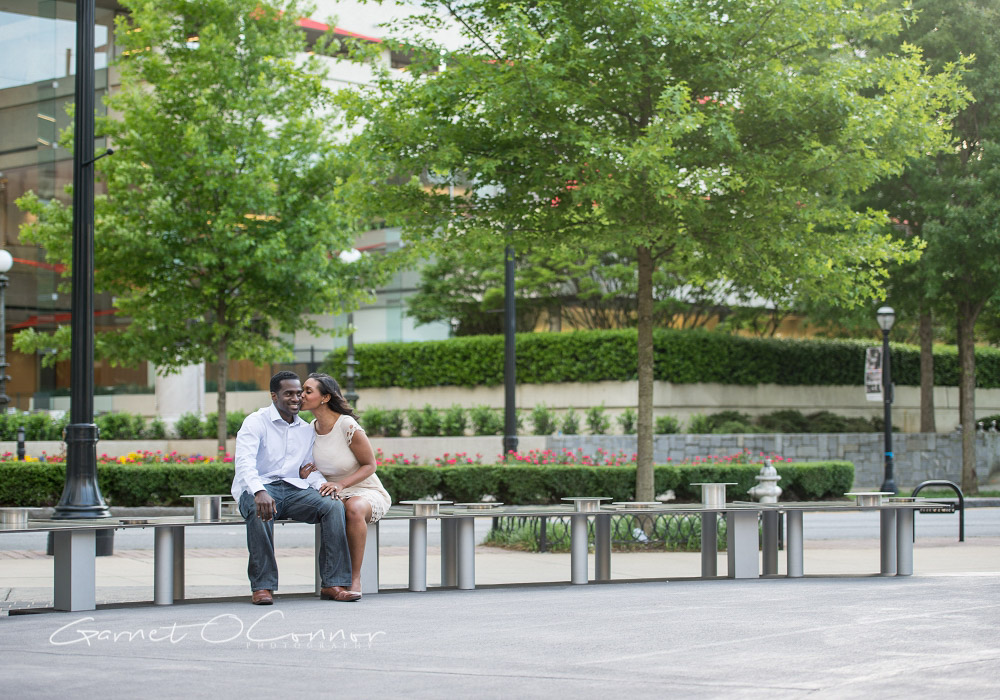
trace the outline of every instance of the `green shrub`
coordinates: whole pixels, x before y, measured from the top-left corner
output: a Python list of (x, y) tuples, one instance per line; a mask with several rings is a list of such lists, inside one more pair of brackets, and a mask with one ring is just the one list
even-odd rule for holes
[(397, 437), (401, 436), (404, 426), (404, 415), (402, 409), (387, 409), (383, 418), (383, 434), (387, 437)]
[(203, 421), (199, 415), (194, 413), (189, 412), (181, 415), (175, 423), (174, 430), (179, 438), (184, 439), (202, 439), (204, 432), (204, 425)]
[(621, 427), (623, 434), (629, 435), (636, 432), (637, 415), (635, 410), (630, 407), (627, 407), (624, 412), (617, 417), (617, 421)]
[(441, 436), (441, 421), (439, 413), (430, 404), (426, 404), (422, 409), (417, 409), (411, 408), (406, 411), (407, 420), (410, 426), (412, 436), (427, 437)]
[(361, 413), (359, 422), (370, 436), (385, 435), (385, 417), (386, 411), (378, 407), (372, 406)]
[(446, 409), (441, 417), (441, 434), (445, 436), (464, 436), (468, 422), (465, 409), (456, 404)]
[(469, 415), (472, 426), (473, 433), (476, 435), (500, 435), (503, 433), (504, 423), (502, 412), (484, 405), (480, 405), (474, 407), (469, 410)]
[(95, 423), (98, 427), (100, 440), (136, 440), (142, 438), (145, 430), (145, 420), (142, 416), (120, 412), (116, 413), (107, 413), (99, 415), (95, 418)]
[[(816, 386), (857, 386), (862, 385), (865, 350), (877, 342), (848, 340), (750, 338), (702, 330), (655, 329), (654, 334), (654, 378), (675, 383), (709, 382), (749, 386), (765, 384)], [(360, 387), (497, 386), (503, 384), (503, 336), (468, 336), (428, 342), (361, 344), (355, 347), (357, 360), (366, 369), (359, 381)], [(580, 331), (569, 333), (525, 333), (517, 335), (518, 383), (625, 381), (636, 379), (636, 333), (635, 329)], [(898, 385), (919, 386), (919, 347), (891, 344), (892, 377)], [(1000, 348), (976, 347), (977, 387), (1000, 388)], [(934, 347), (935, 385), (958, 386), (958, 359), (955, 347)], [(341, 348), (328, 355), (321, 369), (336, 377), (344, 375), (346, 350)]]
[(708, 417), (699, 413), (697, 413), (692, 415), (689, 421), (688, 430), (688, 434), (711, 434), (713, 427), (712, 423)]
[[(382, 465), (377, 473), (395, 502), (418, 499), (441, 493), (444, 499), (459, 502), (475, 502), (490, 494), (505, 503), (522, 505), (560, 503), (562, 497), (598, 493), (622, 502), (634, 498), (635, 466), (531, 465), (521, 463), (506, 465), (407, 466)], [(194, 464), (178, 463), (142, 464), (98, 463), (97, 468), (101, 492), (110, 505), (127, 507), (188, 505), (191, 501), (179, 498), (184, 493), (227, 493), (233, 477), (233, 464), (220, 462)], [(59, 501), (65, 482), (65, 463), (61, 463), (0, 461), (0, 506), (49, 507)], [(672, 488), (680, 501), (700, 502), (700, 492), (691, 482), (736, 482), (727, 492), (730, 500), (747, 499), (747, 489), (755, 484), (759, 464), (725, 465), (661, 465), (654, 468), (654, 487), (658, 494)], [(776, 464), (784, 501), (840, 498), (853, 484), (854, 468), (849, 462)]]
[(792, 409), (786, 409), (772, 412), (758, 417), (755, 422), (764, 431), (770, 433), (804, 433), (809, 432), (809, 421), (800, 411)]
[(533, 428), (534, 435), (550, 435), (556, 432), (557, 428), (556, 423), (556, 417), (553, 411), (548, 408), (544, 402), (535, 406), (530, 414), (530, 418)]
[(560, 425), (562, 433), (566, 435), (575, 435), (579, 434), (580, 422), (579, 416), (571, 407), (563, 416)]
[(713, 434), (732, 434), (755, 433), (762, 431), (747, 422), (732, 420), (728, 420), (718, 425), (713, 428)]
[(668, 415), (655, 417), (655, 434), (676, 434), (681, 432), (681, 425), (679, 421), (676, 417)]
[(606, 414), (603, 402), (599, 405), (588, 408), (586, 412), (586, 421), (591, 433), (595, 435), (605, 435), (610, 427), (610, 421)]
[(145, 430), (143, 436), (144, 438), (154, 440), (161, 440), (166, 439), (167, 435), (166, 426), (163, 420), (159, 418), (153, 418)]

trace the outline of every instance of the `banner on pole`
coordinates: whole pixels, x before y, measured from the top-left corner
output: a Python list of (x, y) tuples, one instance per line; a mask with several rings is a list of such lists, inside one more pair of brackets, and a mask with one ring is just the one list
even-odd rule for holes
[(882, 361), (882, 348), (878, 347), (870, 347), (866, 349), (865, 374), (864, 380), (865, 388), (866, 400), (882, 402), (883, 400)]

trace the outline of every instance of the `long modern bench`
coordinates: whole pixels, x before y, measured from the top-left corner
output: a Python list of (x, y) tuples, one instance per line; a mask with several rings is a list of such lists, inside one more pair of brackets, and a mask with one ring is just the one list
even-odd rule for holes
[[(571, 522), (570, 584), (588, 584), (588, 519), (594, 519), (595, 581), (611, 581), (611, 519), (617, 515), (697, 514), (702, 518), (701, 577), (717, 578), (717, 520), (720, 515), (727, 519), (727, 578), (744, 579), (777, 574), (777, 517), (786, 516), (787, 577), (802, 577), (802, 519), (804, 513), (856, 510), (880, 511), (881, 574), (904, 576), (913, 574), (913, 513), (929, 504), (919, 499), (880, 499), (862, 503), (789, 503), (711, 502), (699, 504), (622, 503), (601, 505), (608, 498), (570, 498), (567, 505), (539, 506), (512, 506), (422, 501), (393, 506), (382, 520), (408, 520), (409, 534), (409, 591), (427, 591), (427, 520), (441, 520), (441, 586), (466, 590), (475, 588), (475, 519), (485, 517), (568, 517)], [(96, 608), (96, 533), (101, 530), (152, 528), (154, 539), (153, 605), (169, 605), (184, 599), (185, 532), (187, 528), (243, 524), (241, 516), (196, 512), (195, 516), (68, 521), (36, 520), (0, 523), (0, 533), (52, 532), (53, 537), (54, 571), (53, 581), (54, 609), (71, 611), (92, 610)], [(379, 524), (369, 525), (362, 576), (362, 590), (366, 595), (378, 593)], [(316, 589), (320, 587), (317, 564)]]

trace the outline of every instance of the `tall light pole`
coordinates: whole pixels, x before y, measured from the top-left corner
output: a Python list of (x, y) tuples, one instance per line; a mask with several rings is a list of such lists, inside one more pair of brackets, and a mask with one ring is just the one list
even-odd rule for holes
[(70, 423), (66, 426), (65, 439), (67, 447), (66, 480), (63, 492), (53, 514), (53, 519), (72, 519), (110, 517), (110, 511), (102, 496), (97, 482), (96, 449), (98, 430), (93, 420), (94, 358), (94, 203), (95, 79), (94, 66), (95, 0), (76, 0), (76, 59), (73, 180), (73, 215), (71, 327)]
[(883, 335), (882, 374), (884, 414), (884, 480), (881, 487), (881, 491), (886, 492), (897, 493), (897, 489), (894, 479), (894, 457), (892, 445), (892, 424), (891, 407), (893, 399), (893, 392), (891, 378), (889, 339), (889, 334), (895, 320), (895, 312), (891, 307), (883, 306), (877, 310), (877, 321)]
[(6, 273), (12, 269), (13, 259), (8, 250), (0, 249), (0, 414), (6, 414), (10, 399), (6, 392), (6, 383), (10, 378), (7, 374), (8, 363), (6, 357), (6, 330), (5, 307), (5, 291), (9, 281)]
[[(355, 389), (356, 374), (355, 369), (357, 364), (354, 352), (354, 342), (353, 311), (347, 313), (347, 322), (349, 330), (347, 340), (346, 367), (344, 381), (344, 397), (355, 409), (359, 397)], [(357, 262), (362, 258), (362, 253), (354, 248), (339, 252), (338, 258), (346, 264), (352, 264)]]
[(516, 258), (513, 246), (509, 244), (505, 248), (505, 290), (504, 313), (504, 341), (505, 353), (504, 376), (504, 422), (503, 455), (518, 451), (516, 404), (516, 349), (515, 345), (516, 319), (515, 284)]

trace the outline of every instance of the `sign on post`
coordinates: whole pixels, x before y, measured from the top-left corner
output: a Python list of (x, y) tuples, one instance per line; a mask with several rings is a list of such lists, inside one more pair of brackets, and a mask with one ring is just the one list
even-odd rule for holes
[(882, 348), (878, 347), (868, 347), (866, 350), (865, 373), (864, 381), (865, 385), (866, 400), (882, 402), (883, 400), (882, 361)]

